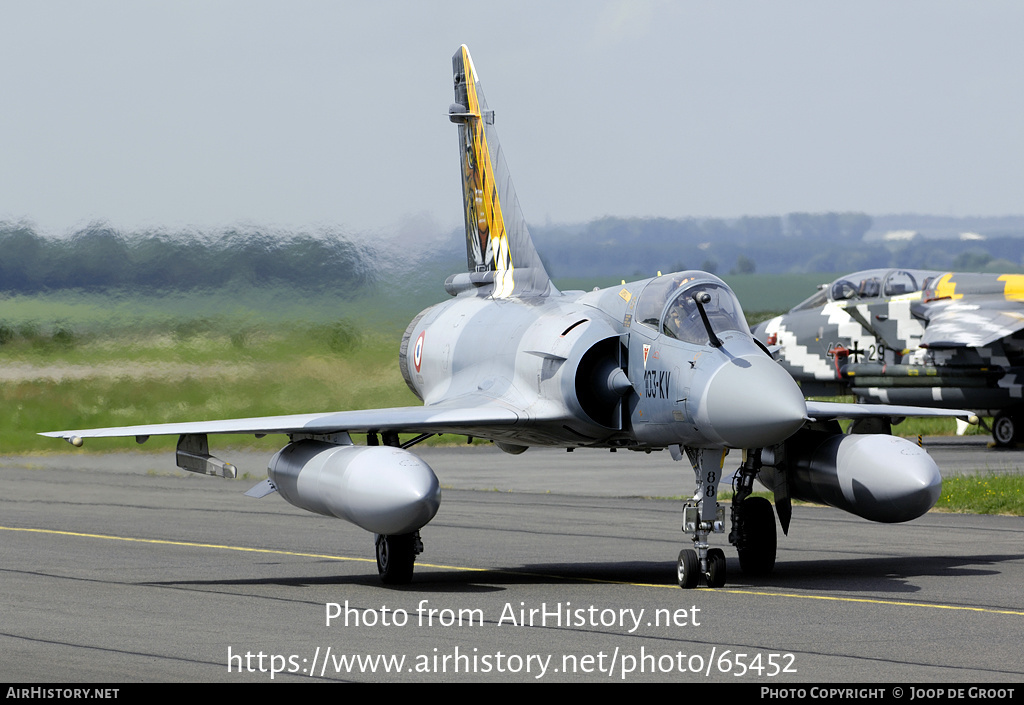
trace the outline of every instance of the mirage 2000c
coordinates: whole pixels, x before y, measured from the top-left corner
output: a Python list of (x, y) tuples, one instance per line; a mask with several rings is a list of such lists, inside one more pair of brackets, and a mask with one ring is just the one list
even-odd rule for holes
[[(379, 574), (385, 583), (410, 582), (416, 557), (424, 549), (420, 531), (436, 514), (441, 498), (437, 476), (409, 447), (436, 433), (453, 433), (492, 440), (500, 449), (517, 455), (532, 446), (648, 452), (667, 449), (674, 460), (689, 459), (695, 475), (692, 498), (682, 503), (683, 530), (691, 542), (678, 556), (678, 581), (683, 588), (726, 583), (726, 553), (709, 545), (710, 536), (726, 531), (725, 508), (717, 501), (724, 460), (730, 448), (744, 452), (732, 501), (729, 540), (738, 550), (740, 568), (747, 574), (766, 575), (775, 564), (776, 532), (772, 503), (750, 495), (755, 477), (773, 491), (782, 528), (789, 531), (790, 497), (822, 502), (878, 522), (900, 522), (916, 518), (934, 506), (942, 481), (934, 460), (916, 444), (887, 434), (890, 417), (953, 414), (916, 408), (807, 402), (790, 376), (751, 335), (737, 298), (722, 280), (701, 271), (678, 272), (595, 291), (558, 291), (532, 245), (494, 130), (494, 114), (487, 106), (468, 50), (463, 45), (453, 57), (455, 101), (448, 115), (459, 131), (468, 267), (444, 284), (452, 298), (418, 314), (404, 333), (398, 358), (403, 376), (423, 406), (272, 417), (51, 432), (77, 445), (89, 437), (178, 435), (178, 467), (202, 473), (233, 476), (235, 467), (209, 454), (208, 434), (287, 434), (289, 441), (269, 462), (268, 479), (246, 493), (260, 497), (276, 491), (288, 502), (310, 511), (345, 519), (374, 534)], [(837, 418), (856, 418), (855, 430), (871, 425), (883, 434), (842, 433)]]

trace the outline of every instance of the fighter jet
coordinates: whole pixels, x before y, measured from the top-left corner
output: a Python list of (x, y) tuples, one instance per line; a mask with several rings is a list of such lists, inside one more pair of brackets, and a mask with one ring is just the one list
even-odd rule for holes
[(736, 546), (742, 571), (760, 576), (771, 571), (776, 557), (775, 517), (770, 501), (750, 495), (755, 476), (774, 491), (781, 524), (788, 531), (791, 496), (826, 503), (875, 521), (901, 522), (925, 513), (940, 495), (941, 479), (936, 463), (917, 444), (889, 435), (842, 434), (836, 418), (868, 420), (887, 431), (890, 418), (913, 414), (948, 415), (954, 412), (897, 407), (806, 402), (797, 384), (752, 336), (737, 298), (723, 281), (703, 271), (681, 271), (591, 292), (557, 290), (534, 247), (494, 131), (494, 114), (487, 105), (468, 49), (464, 45), (453, 56), (454, 99), (447, 116), (458, 128), (466, 230), (467, 268), (444, 282), (451, 299), (418, 313), (403, 335), (398, 356), (402, 375), (423, 406), (272, 417), (49, 432), (78, 446), (93, 437), (178, 435), (177, 465), (185, 470), (232, 477), (235, 467), (209, 454), (209, 434), (286, 434), (289, 442), (269, 461), (268, 478), (245, 494), (258, 497), (275, 492), (297, 507), (346, 520), (374, 534), (379, 575), (385, 583), (408, 583), (423, 545), (421, 531), (438, 510), (441, 494), (435, 472), (408, 448), (436, 433), (452, 433), (492, 440), (501, 450), (518, 455), (533, 446), (667, 453), (676, 461), (687, 457), (695, 474), (692, 498), (682, 503), (683, 529), (693, 546), (682, 549), (676, 565), (681, 587), (720, 586), (727, 580), (725, 551), (708, 546), (712, 534), (725, 532), (725, 507), (717, 501), (725, 458), (730, 449), (744, 451), (731, 510), (730, 542)]
[(756, 326), (755, 338), (772, 347), (784, 368), (800, 383), (806, 395), (853, 394), (865, 401), (967, 409), (995, 418), (991, 429), (996, 446), (1009, 446), (1024, 439), (1024, 275), (971, 274), (917, 270), (881, 269), (846, 274), (785, 314)]

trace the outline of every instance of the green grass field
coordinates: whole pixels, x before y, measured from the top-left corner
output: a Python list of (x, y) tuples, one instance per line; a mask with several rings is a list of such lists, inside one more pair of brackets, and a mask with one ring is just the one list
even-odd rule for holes
[(981, 474), (977, 475), (948, 477), (943, 480), (942, 494), (936, 506), (936, 510), (960, 513), (989, 514), (1024, 516), (1024, 475), (1011, 475)]
[[(0, 300), (0, 398), (8, 418), (0, 427), (0, 447), (5, 453), (56, 450), (53, 440), (34, 435), (41, 430), (254, 416), (418, 404), (405, 384), (397, 367), (398, 344), (408, 318), (391, 309), (365, 301), (313, 300), (287, 291), (206, 294), (187, 297), (147, 298), (56, 295)], [(124, 448), (124, 441), (90, 441), (89, 449)], [(258, 441), (250, 437), (237, 437), (239, 443), (271, 446), (279, 441)], [(171, 439), (152, 439), (152, 447), (173, 443)]]

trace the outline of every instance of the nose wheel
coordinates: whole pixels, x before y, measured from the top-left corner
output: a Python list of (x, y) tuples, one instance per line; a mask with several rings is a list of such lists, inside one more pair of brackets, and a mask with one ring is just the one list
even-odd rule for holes
[(677, 574), (679, 586), (684, 589), (692, 589), (698, 586), (700, 578), (700, 564), (695, 549), (684, 549), (679, 552), (677, 567)]
[(704, 575), (708, 587), (715, 588), (725, 586), (727, 572), (725, 555), (723, 550), (719, 548), (713, 548), (708, 550), (707, 563), (707, 569)]
[(697, 587), (703, 579), (708, 587), (715, 588), (724, 586), (727, 574), (725, 555), (723, 549), (713, 548), (707, 551), (707, 569), (702, 571), (700, 561), (696, 549), (684, 549), (680, 551), (677, 564), (677, 576), (680, 587), (684, 589), (692, 589)]

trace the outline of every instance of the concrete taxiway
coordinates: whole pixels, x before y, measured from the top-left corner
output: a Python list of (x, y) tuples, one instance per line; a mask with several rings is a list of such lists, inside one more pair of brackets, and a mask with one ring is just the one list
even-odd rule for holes
[[(758, 582), (743, 577), (724, 535), (714, 538), (726, 551), (730, 576), (725, 589), (684, 591), (675, 586), (675, 557), (682, 545), (678, 502), (662, 498), (686, 493), (693, 484), (690, 469), (663, 454), (531, 451), (516, 457), (477, 447), (423, 450), (445, 487), (441, 510), (422, 535), (426, 546), (411, 586), (389, 590), (378, 583), (370, 535), (349, 524), (299, 511), (274, 496), (255, 501), (241, 494), (263, 474), (268, 454), (220, 454), (255, 477), (237, 482), (190, 475), (174, 469), (172, 454), (68, 454), (0, 459), (5, 491), (0, 499), (0, 568), (4, 592), (0, 631), (4, 682), (229, 681), (659, 681), (779, 684), (798, 682), (1021, 682), (1024, 669), (1019, 643), (1024, 624), (1024, 518), (931, 513), (905, 525), (877, 525), (830, 508), (796, 507), (789, 537), (780, 536), (776, 572)], [(927, 441), (944, 472), (970, 468), (1021, 472), (1024, 452), (987, 450), (982, 441)]]

